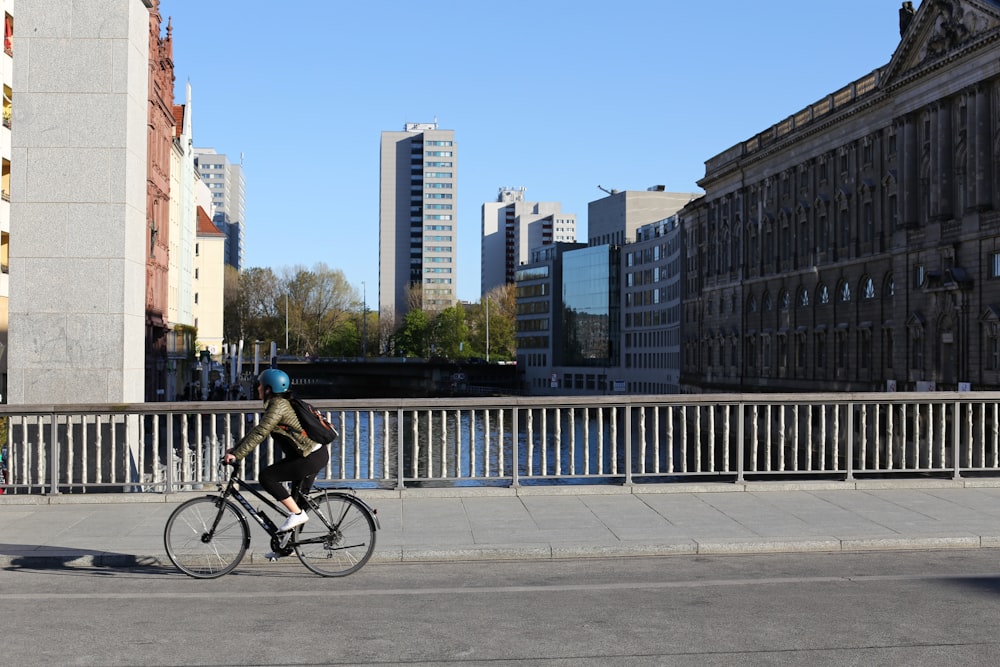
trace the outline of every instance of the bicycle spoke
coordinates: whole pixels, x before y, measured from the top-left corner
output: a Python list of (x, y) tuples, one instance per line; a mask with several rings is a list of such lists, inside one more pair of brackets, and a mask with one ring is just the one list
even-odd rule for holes
[(316, 508), (311, 510), (312, 520), (300, 527), (296, 535), (295, 551), (304, 565), (321, 576), (346, 576), (360, 569), (371, 557), (375, 544), (375, 523), (367, 508), (361, 503), (347, 495), (330, 492), (321, 492), (311, 497)]
[[(213, 578), (228, 573), (237, 566), (245, 553), (249, 540), (249, 528), (241, 513), (233, 504), (226, 501), (221, 510), (217, 505), (218, 499), (211, 497), (195, 498), (183, 504), (176, 509), (168, 520), (165, 528), (164, 541), (168, 557), (179, 569), (190, 576), (198, 578)], [(216, 523), (215, 531), (210, 527)]]

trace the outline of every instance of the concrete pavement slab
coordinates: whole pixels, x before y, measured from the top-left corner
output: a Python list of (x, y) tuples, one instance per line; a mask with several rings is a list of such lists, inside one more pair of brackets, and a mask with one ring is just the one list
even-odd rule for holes
[[(953, 480), (912, 481), (909, 485), (837, 483), (793, 483), (784, 488), (777, 483), (649, 485), (623, 486), (362, 490), (358, 493), (378, 509), (381, 525), (374, 559), (385, 563), (454, 559), (471, 560), (629, 557), (679, 554), (1000, 548), (1000, 487), (978, 483), (966, 486)], [(129, 567), (140, 564), (169, 565), (162, 543), (163, 526), (176, 505), (199, 494), (67, 494), (59, 496), (0, 496), (0, 567)], [(269, 547), (267, 535), (251, 521), (252, 543), (244, 565), (258, 564)]]

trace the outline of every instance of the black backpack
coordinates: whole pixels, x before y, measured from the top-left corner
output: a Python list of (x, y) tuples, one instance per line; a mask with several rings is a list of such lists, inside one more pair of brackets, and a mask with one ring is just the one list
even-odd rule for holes
[(306, 436), (314, 442), (325, 445), (329, 444), (338, 437), (338, 433), (334, 426), (312, 405), (293, 395), (288, 398), (293, 408)]

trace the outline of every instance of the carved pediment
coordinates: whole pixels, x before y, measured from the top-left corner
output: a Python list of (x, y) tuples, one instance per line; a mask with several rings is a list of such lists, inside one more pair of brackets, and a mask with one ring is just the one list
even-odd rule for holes
[(956, 51), (975, 43), (987, 34), (1000, 29), (1000, 0), (923, 0), (910, 23), (883, 74), (881, 84), (886, 85), (907, 72), (933, 63)]

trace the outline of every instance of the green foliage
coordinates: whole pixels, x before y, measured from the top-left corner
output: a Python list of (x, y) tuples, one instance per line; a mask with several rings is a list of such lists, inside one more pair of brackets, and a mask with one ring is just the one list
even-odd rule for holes
[(469, 329), (465, 321), (465, 310), (460, 306), (453, 306), (438, 313), (433, 319), (430, 329), (430, 339), (432, 356), (450, 359), (460, 359), (470, 357), (472, 352), (471, 347), (468, 345)]
[(404, 356), (427, 357), (429, 352), (430, 332), (431, 324), (429, 316), (422, 310), (415, 309), (409, 311), (404, 317), (402, 325), (394, 337), (394, 347), (397, 355)]
[[(269, 268), (250, 268), (240, 272), (227, 273), (225, 288), (225, 339), (230, 340), (259, 340), (269, 343), (275, 341), (282, 353), (301, 356), (307, 353), (314, 355), (331, 354), (324, 348), (339, 349), (345, 344), (343, 340), (337, 342), (340, 328), (361, 310), (359, 292), (348, 283), (342, 271), (329, 268), (320, 262), (310, 270), (300, 266), (283, 269), (280, 277)], [(349, 356), (357, 355), (359, 347), (356, 343)]]
[(433, 356), (456, 360), (471, 357), (487, 357), (487, 332), (490, 361), (513, 360), (516, 356), (514, 286), (505, 286), (492, 291), (481, 303), (468, 306), (457, 305), (433, 314), (414, 307), (410, 309), (399, 328), (393, 331), (393, 314), (364, 311), (359, 290), (350, 285), (342, 272), (320, 263), (309, 269), (299, 266), (282, 269), (280, 276), (269, 268), (250, 268), (240, 272), (227, 269), (225, 288), (225, 340), (275, 342), (282, 354), (345, 357), (385, 354), (429, 358)]

